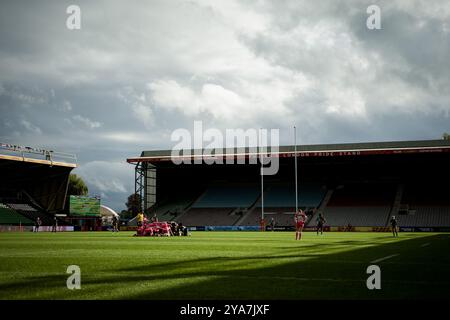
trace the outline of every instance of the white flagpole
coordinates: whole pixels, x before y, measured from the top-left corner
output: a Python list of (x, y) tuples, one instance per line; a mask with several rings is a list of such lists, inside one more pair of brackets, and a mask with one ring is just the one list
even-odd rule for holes
[(294, 155), (295, 163), (295, 203), (296, 209), (295, 213), (299, 212), (298, 211), (298, 190), (297, 165), (297, 153), (296, 130), (296, 126), (294, 126), (294, 151), (295, 157)]
[[(264, 217), (264, 183), (263, 164), (263, 156), (261, 152), (261, 145), (260, 147), (259, 154), (260, 152), (261, 170), (260, 172), (261, 176), (261, 218), (263, 221)], [(260, 128), (260, 145), (262, 142), (262, 132)]]

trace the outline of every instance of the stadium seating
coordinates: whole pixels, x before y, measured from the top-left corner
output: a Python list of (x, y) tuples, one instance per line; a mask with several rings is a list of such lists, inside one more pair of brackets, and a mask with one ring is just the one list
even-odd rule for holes
[[(389, 225), (389, 218), (393, 210), (397, 210), (398, 206), (393, 207), (398, 188), (396, 184), (380, 183), (349, 183), (336, 187), (327, 203), (322, 202), (327, 190), (320, 185), (308, 184), (300, 186), (299, 195), (299, 208), (319, 208), (326, 218), (326, 226), (337, 227), (351, 225), (355, 227), (384, 227)], [(196, 200), (192, 198), (185, 201), (168, 201), (154, 210), (162, 220), (170, 220), (175, 219), (188, 226), (260, 226), (261, 212), (260, 194), (257, 187), (241, 186), (211, 186)], [(444, 197), (442, 190), (417, 184), (405, 187), (405, 192), (398, 197), (403, 205), (409, 208), (408, 214), (397, 215), (400, 226), (409, 227), (439, 227), (450, 226), (450, 210), (449, 197)], [(268, 185), (264, 195), (264, 209), (266, 225), (274, 218), (276, 226), (293, 226), (293, 214), (295, 210), (294, 186), (279, 184)], [(314, 226), (318, 212), (308, 219), (307, 226)], [(184, 213), (177, 217), (173, 212), (180, 212)], [(236, 214), (239, 209), (243, 209), (243, 214)]]
[(156, 207), (151, 210), (151, 215), (155, 215), (161, 220), (171, 220), (176, 216), (184, 211), (190, 204), (193, 200), (191, 199), (176, 199), (172, 201), (167, 201), (164, 203)]
[[(275, 207), (295, 207), (295, 186), (291, 185), (272, 185), (274, 186), (269, 186), (267, 190), (264, 194), (264, 204), (266, 208)], [(300, 185), (298, 192), (298, 205), (301, 207), (318, 207), (320, 204), (326, 193), (326, 189), (320, 185), (316, 184), (306, 184), (304, 185)]]
[(391, 206), (393, 202), (396, 192), (396, 185), (392, 184), (370, 183), (364, 184), (346, 184), (335, 190), (327, 206), (330, 207), (336, 207), (340, 206), (345, 207), (372, 206)]
[[(272, 217), (274, 218), (277, 226), (294, 226), (294, 216), (295, 208), (264, 208), (264, 212), (266, 224), (269, 224)], [(239, 225), (244, 226), (259, 226), (261, 219), (261, 207), (257, 207), (247, 214), (243, 220), (239, 222)]]
[(443, 187), (438, 185), (434, 185), (430, 183), (419, 183), (412, 185), (410, 184), (405, 186), (405, 189), (403, 194), (402, 203), (407, 204), (411, 206), (443, 206), (450, 207), (450, 197), (448, 194), (448, 188)]
[[(357, 207), (327, 207), (324, 211), (324, 218), (325, 216), (327, 226), (346, 226), (349, 224), (353, 226), (384, 227), (391, 209), (389, 206), (369, 206), (365, 207), (359, 206)], [(311, 220), (311, 227), (315, 224), (316, 215), (314, 215)]]
[(274, 218), (275, 224), (275, 226), (294, 226), (294, 213), (280, 213), (272, 214), (266, 213), (265, 216), (266, 225), (270, 224), (272, 218)]
[[(336, 189), (333, 194), (323, 212), (326, 221), (326, 225), (332, 227), (352, 225), (352, 226), (381, 227), (386, 225), (396, 193), (396, 185), (392, 184), (372, 183), (355, 183), (343, 185)], [(314, 226), (318, 213), (318, 211), (310, 220), (309, 226)]]
[(416, 207), (410, 207), (408, 214), (404, 215), (396, 215), (400, 227), (446, 227), (450, 226), (450, 207), (432, 207), (418, 206)]
[(39, 211), (29, 203), (26, 203), (25, 200), (12, 200), (8, 201), (5, 201), (4, 204), (8, 207), (14, 210), (23, 216), (27, 218), (32, 221), (36, 221), (37, 217), (41, 217), (40, 218), (42, 222), (42, 225), (51, 225), (53, 224), (53, 220), (51, 216), (46, 214), (43, 212)]
[(203, 196), (194, 203), (192, 207), (195, 208), (247, 208), (251, 206), (258, 198), (260, 193), (259, 189), (255, 186), (210, 186), (206, 191)]
[(254, 209), (247, 213), (243, 220), (238, 223), (241, 226), (258, 226), (260, 225), (261, 215), (261, 209), (257, 207), (254, 208)]
[(19, 214), (15, 211), (4, 204), (0, 202), (0, 224), (5, 225), (32, 225), (33, 221)]
[[(172, 193), (171, 193), (169, 197), (157, 203), (149, 212), (150, 216), (156, 215), (159, 221), (170, 221), (177, 220), (185, 214), (191, 207), (203, 192), (199, 190), (178, 190)], [(134, 219), (131, 220), (131, 225), (134, 225), (135, 223)]]
[(186, 226), (230, 226), (235, 224), (240, 217), (240, 215), (236, 215), (232, 214), (235, 210), (234, 208), (192, 208), (177, 222), (182, 222)]
[[(182, 222), (187, 225), (229, 225), (252, 226), (259, 225), (261, 217), (260, 203), (255, 204), (260, 197), (260, 190), (254, 186), (212, 186), (193, 204), (191, 209), (181, 218)], [(274, 185), (267, 188), (264, 201), (265, 206), (264, 211), (266, 215), (267, 224), (273, 216), (277, 226), (289, 226), (293, 225), (293, 214), (295, 210), (295, 187), (286, 185)], [(311, 207), (315, 207), (319, 205), (327, 191), (321, 186), (312, 184), (301, 186), (299, 190), (299, 204)], [(251, 210), (242, 218), (238, 215), (232, 215), (228, 214), (233, 210), (238, 208)], [(214, 208), (223, 210), (216, 210)]]
[(429, 183), (406, 184), (402, 200), (402, 207), (407, 207), (406, 214), (397, 214), (399, 226), (404, 227), (446, 227), (450, 226), (450, 198), (447, 193), (447, 189), (440, 186)]
[(265, 214), (294, 214), (295, 212), (295, 208), (293, 207), (281, 207), (277, 208), (275, 207), (265, 207), (264, 210)]
[[(264, 193), (264, 211), (266, 224), (270, 223), (270, 219), (273, 217), (277, 226), (293, 226), (294, 224), (293, 215), (295, 211), (295, 187), (285, 184), (269, 185)], [(318, 207), (322, 201), (326, 193), (326, 189), (318, 184), (306, 184), (299, 187), (299, 191), (298, 204), (300, 208), (304, 207), (314, 208)], [(255, 209), (248, 213), (243, 220), (239, 222), (239, 225), (244, 226), (256, 226), (260, 225), (261, 217), (261, 205), (259, 202)]]

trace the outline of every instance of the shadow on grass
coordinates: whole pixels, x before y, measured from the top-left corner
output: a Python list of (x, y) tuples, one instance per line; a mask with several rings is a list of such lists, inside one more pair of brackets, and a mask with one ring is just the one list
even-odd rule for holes
[[(247, 269), (227, 269), (227, 264), (237, 259), (220, 259), (223, 264), (221, 269), (212, 272), (208, 265), (211, 261), (218, 262), (215, 258), (186, 262), (173, 267), (170, 271), (181, 278), (215, 276), (211, 279), (193, 284), (180, 285), (161, 290), (142, 292), (136, 295), (122, 298), (139, 299), (337, 299), (396, 299), (407, 298), (416, 299), (449, 298), (450, 286), (450, 262), (447, 253), (450, 248), (448, 236), (433, 235), (425, 237), (416, 238), (348, 251), (344, 251), (328, 254), (314, 254), (310, 251), (333, 248), (337, 243), (314, 245), (303, 248), (289, 248), (298, 253), (285, 256), (295, 258), (291, 261), (284, 262), (269, 266), (251, 268), (253, 257), (242, 257), (237, 260), (249, 261)], [(365, 269), (375, 260), (395, 254), (399, 255), (376, 264), (381, 267), (382, 277), (382, 290), (368, 290), (366, 284), (368, 276)], [(183, 269), (188, 268), (194, 263), (196, 268), (208, 270), (203, 272), (194, 271), (183, 274)], [(425, 241), (435, 244), (426, 250), (420, 247)], [(129, 268), (128, 271), (142, 270), (142, 266)], [(337, 245), (343, 245), (348, 241), (338, 241)], [(368, 245), (363, 240), (361, 245)]]
[[(104, 285), (116, 291), (114, 298), (129, 299), (370, 299), (418, 299), (449, 298), (450, 286), (450, 259), (447, 253), (450, 248), (450, 241), (448, 235), (433, 235), (410, 239), (398, 239), (401, 241), (331, 253), (326, 251), (343, 245), (356, 244), (351, 241), (338, 241), (333, 243), (313, 244), (301, 242), (291, 247), (284, 247), (282, 254), (271, 256), (257, 255), (235, 257), (219, 256), (155, 264), (144, 264), (128, 268), (120, 268), (101, 271), (96, 275), (83, 275), (82, 286), (85, 290), (74, 291), (72, 295), (64, 296), (61, 290), (47, 296), (58, 298), (95, 298), (95, 293)], [(66, 276), (50, 276), (27, 278), (0, 285), (1, 299), (8, 299), (8, 292), (19, 291), (24, 288), (39, 288), (50, 291), (65, 287)], [(399, 255), (378, 263), (381, 268), (382, 290), (367, 290), (366, 283), (367, 275), (366, 270), (371, 261), (395, 254)], [(367, 246), (371, 241), (354, 241)], [(122, 294), (120, 288), (128, 289), (139, 288), (135, 291), (126, 289)], [(425, 243), (432, 243), (427, 248), (420, 247)]]

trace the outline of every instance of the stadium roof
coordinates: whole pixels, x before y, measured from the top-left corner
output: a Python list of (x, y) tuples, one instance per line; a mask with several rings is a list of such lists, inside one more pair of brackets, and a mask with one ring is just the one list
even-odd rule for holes
[[(400, 154), (423, 153), (433, 153), (450, 152), (450, 140), (439, 140), (402, 141), (382, 142), (353, 143), (333, 144), (307, 145), (297, 145), (296, 152), (299, 157), (321, 157), (326, 156), (330, 157), (345, 156), (356, 156), (376, 154)], [(235, 149), (225, 149), (222, 154), (211, 152), (206, 149), (202, 152), (198, 150), (190, 150), (185, 153), (181, 152), (180, 159), (192, 159), (200, 157), (203, 154), (210, 154), (213, 156), (236, 157), (236, 158), (257, 156), (259, 153), (245, 148), (243, 152), (237, 154)], [(172, 161), (171, 150), (155, 150), (153, 151), (143, 151), (140, 157), (127, 158), (128, 163)], [(289, 157), (295, 156), (295, 146), (280, 146), (278, 151), (270, 156)], [(202, 156), (204, 158), (209, 156)]]
[(119, 214), (114, 211), (114, 210), (104, 205), (100, 205), (100, 215), (103, 216), (114, 216), (119, 217)]
[(47, 150), (30, 147), (19, 146), (10, 144), (0, 143), (0, 160), (4, 161), (23, 162), (30, 163), (53, 166), (59, 166), (73, 168), (77, 168), (76, 161), (76, 157), (75, 155)]
[(0, 154), (0, 160), (2, 160), (33, 163), (46, 165), (53, 166), (59, 166), (75, 168), (77, 167), (77, 165), (73, 163), (69, 163), (57, 161), (39, 159), (23, 157), (24, 156), (18, 156), (4, 155)]

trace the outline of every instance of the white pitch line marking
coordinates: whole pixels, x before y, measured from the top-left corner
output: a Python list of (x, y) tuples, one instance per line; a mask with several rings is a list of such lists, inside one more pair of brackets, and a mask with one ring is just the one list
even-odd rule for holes
[(392, 254), (394, 255), (390, 255), (379, 259), (377, 259), (373, 261), (370, 262), (372, 263), (376, 263), (392, 258), (399, 255), (400, 254)]
[(422, 248), (430, 245), (430, 243), (426, 243), (424, 244), (423, 244), (419, 247), (423, 247)]

